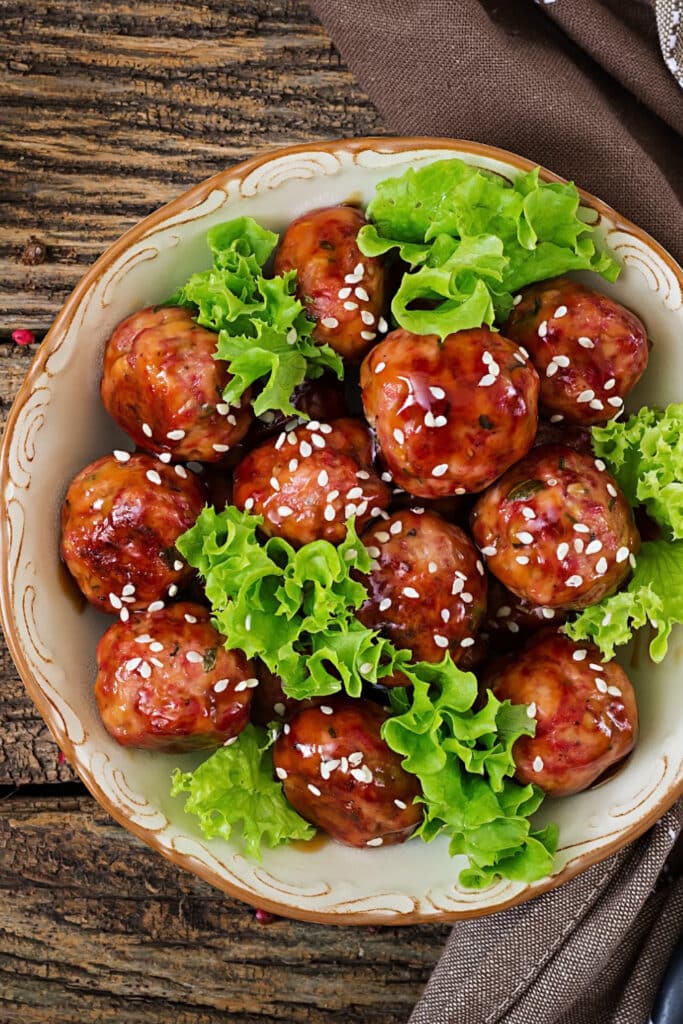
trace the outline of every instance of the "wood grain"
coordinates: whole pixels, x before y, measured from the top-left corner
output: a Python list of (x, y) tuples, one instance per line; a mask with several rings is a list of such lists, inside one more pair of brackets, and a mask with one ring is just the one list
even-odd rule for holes
[[(379, 116), (351, 76), (305, 3), (270, 0), (185, 0), (181, 6), (160, 1), (133, 4), (125, 0), (75, 4), (63, 0), (3, 0), (0, 39), (0, 99), (3, 126), (0, 132), (0, 175), (4, 200), (0, 218), (0, 292), (6, 297), (0, 317), (0, 329), (23, 327), (45, 329), (77, 280), (100, 253), (136, 221), (196, 183), (235, 162), (262, 151), (296, 142), (382, 132)], [(47, 260), (36, 266), (26, 264), (23, 254), (31, 235), (40, 239), (47, 249)]]
[(14, 797), (0, 805), (0, 1021), (27, 1024), (82, 1024), (87, 1021), (126, 1024), (173, 1021), (177, 1024), (222, 1024), (226, 1021), (334, 1024), (394, 1024), (406, 1020), (441, 950), (449, 927), (423, 926), (406, 929), (323, 927), (278, 919), (270, 925), (257, 924), (254, 912), (165, 861), (116, 826), (90, 798), (28, 799)]

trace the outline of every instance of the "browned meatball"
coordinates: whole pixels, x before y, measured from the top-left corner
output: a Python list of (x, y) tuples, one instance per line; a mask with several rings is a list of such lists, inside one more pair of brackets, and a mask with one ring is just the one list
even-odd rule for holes
[(473, 544), (462, 530), (446, 522), (434, 512), (403, 510), (366, 532), (362, 539), (368, 551), (376, 560), (376, 567), (362, 580), (368, 591), (368, 598), (359, 611), (358, 618), (368, 627), (379, 630), (398, 647), (410, 650), (416, 660), (440, 662), (448, 650), (457, 663), (475, 642), (475, 637), (486, 607), (486, 582), (483, 565)]
[(560, 626), (566, 620), (569, 613), (563, 609), (535, 605), (506, 589), (495, 576), (490, 576), (488, 583), (488, 594), (486, 615), (482, 624), (482, 632), (486, 634), (493, 646), (499, 650), (505, 650), (518, 645), (520, 640), (548, 625)]
[(385, 274), (382, 259), (364, 256), (357, 246), (357, 234), (367, 221), (356, 207), (336, 206), (310, 212), (294, 220), (286, 230), (275, 257), (275, 274), (297, 270), (297, 296), (304, 305), (308, 315), (317, 321), (313, 336), (321, 344), (326, 343), (343, 356), (355, 361), (360, 360), (373, 344), (379, 332), (386, 332), (387, 326), (382, 315), (385, 302)]
[(203, 490), (196, 478), (182, 466), (169, 466), (148, 455), (119, 451), (104, 457), (84, 468), (70, 484), (61, 511), (61, 555), (80, 589), (92, 604), (106, 612), (119, 612), (125, 621), (129, 612), (146, 608), (176, 594), (179, 587), (192, 576), (192, 571), (175, 549), (176, 539), (194, 524), (204, 504)]
[(479, 498), (472, 512), (473, 537), (487, 560), (489, 569), (509, 590), (535, 605), (579, 609), (595, 603), (615, 590), (628, 574), (639, 542), (631, 508), (602, 461), (560, 445), (548, 445), (534, 449)]
[(226, 405), (221, 396), (231, 378), (225, 362), (215, 360), (217, 335), (196, 324), (188, 310), (177, 307), (151, 307), (134, 314), (117, 326), (106, 346), (101, 387), (102, 400), (107, 411), (141, 448), (163, 454), (163, 459), (217, 461), (245, 435), (252, 419), (249, 391), (243, 394), (240, 407)]
[(646, 369), (649, 352), (646, 330), (638, 317), (611, 299), (567, 277), (532, 285), (524, 289), (504, 328), (506, 334), (526, 348), (539, 373), (541, 382), (540, 405), (556, 421), (584, 424), (602, 423), (621, 412), (624, 401)]
[(452, 334), (442, 342), (435, 336), (418, 336), (402, 329), (394, 331), (366, 357), (361, 369), (362, 398), (368, 421), (375, 427), (381, 452), (398, 486), (418, 496), (430, 498), (481, 491), (530, 449), (537, 429), (538, 375), (513, 343), (484, 327)]
[(132, 617), (128, 623), (115, 622), (103, 635), (97, 647), (98, 674), (95, 685), (95, 696), (105, 728), (121, 745), (178, 753), (189, 750), (214, 748), (235, 738), (247, 724), (253, 688), (258, 684), (252, 665), (241, 651), (224, 649), (225, 639), (212, 627), (208, 610), (199, 605), (183, 602), (155, 613), (146, 613)]
[(389, 504), (390, 492), (374, 471), (371, 435), (361, 420), (342, 419), (330, 424), (312, 421), (263, 444), (248, 455), (235, 469), (233, 499), (236, 507), (264, 516), (263, 531), (269, 535), (282, 536), (292, 544), (301, 545), (321, 538), (339, 544), (346, 536), (345, 521), (354, 514), (358, 529)]
[(561, 633), (545, 631), (532, 639), (522, 651), (506, 658), (492, 667), (485, 681), (499, 699), (529, 705), (529, 713), (537, 722), (535, 736), (518, 738), (513, 748), (517, 779), (523, 784), (534, 783), (553, 796), (566, 796), (586, 788), (608, 769), (627, 755), (635, 744), (638, 731), (638, 715), (635, 696), (627, 675), (615, 661), (602, 664), (599, 649), (591, 644), (576, 644)]
[(422, 820), (422, 808), (412, 802), (421, 793), (417, 779), (401, 767), (401, 756), (390, 749), (381, 738), (380, 731), (388, 713), (368, 700), (334, 696), (319, 706), (300, 711), (284, 728), (273, 749), (273, 760), (277, 777), (282, 780), (284, 793), (290, 804), (306, 819), (332, 836), (336, 841), (354, 847), (390, 845), (405, 842)]

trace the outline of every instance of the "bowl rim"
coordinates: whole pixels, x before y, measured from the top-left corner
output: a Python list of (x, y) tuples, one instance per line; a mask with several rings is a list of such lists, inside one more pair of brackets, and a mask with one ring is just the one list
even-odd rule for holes
[[(556, 874), (531, 884), (512, 897), (487, 909), (447, 911), (431, 914), (416, 910), (406, 914), (394, 911), (373, 912), (313, 911), (264, 898), (256, 900), (252, 893), (222, 878), (215, 870), (160, 843), (155, 833), (129, 820), (101, 788), (95, 778), (79, 764), (79, 758), (69, 738), (60, 730), (58, 718), (30, 669), (17, 633), (12, 612), (9, 560), (3, 558), (0, 573), (0, 620), (11, 656), (24, 685), (49, 730), (91, 795), (117, 823), (178, 867), (190, 871), (229, 896), (281, 916), (314, 923), (344, 925), (401, 925), (447, 923), (500, 912), (554, 889), (630, 844), (655, 824), (683, 793), (683, 777), (660, 799), (648, 815), (612, 840), (572, 861)], [(39, 348), (10, 409), (0, 447), (0, 547), (9, 552), (9, 520), (5, 498), (9, 475), (9, 459), (18, 418), (47, 362), (70, 325), (85, 295), (112, 263), (159, 224), (202, 203), (213, 191), (245, 177), (263, 165), (285, 156), (309, 153), (344, 153), (356, 155), (367, 150), (385, 154), (434, 149), (457, 152), (497, 160), (525, 173), (537, 167), (536, 163), (504, 149), (473, 141), (431, 136), (370, 136), (320, 141), (276, 148), (235, 164), (197, 184), (132, 226), (97, 259), (81, 278), (60, 309)], [(683, 291), (683, 269), (656, 240), (604, 202), (578, 186), (581, 203), (613, 221), (618, 230), (626, 230), (654, 251), (670, 270)], [(543, 181), (566, 182), (562, 177), (541, 166), (540, 175)]]

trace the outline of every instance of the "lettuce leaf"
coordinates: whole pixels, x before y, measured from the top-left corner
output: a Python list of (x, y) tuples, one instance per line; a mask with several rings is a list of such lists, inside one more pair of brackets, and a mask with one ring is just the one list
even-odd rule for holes
[(437, 333), (442, 339), (454, 331), (489, 324), (506, 317), (512, 306), (513, 292), (527, 284), (574, 270), (593, 270), (614, 281), (621, 269), (611, 256), (597, 251), (590, 226), (580, 216), (578, 191), (572, 183), (541, 182), (538, 168), (512, 181), (455, 159), (438, 161), (418, 170), (410, 168), (404, 175), (381, 182), (366, 214), (372, 223), (361, 229), (357, 244), (366, 255), (378, 255), (394, 249), (414, 271), (405, 274), (392, 303), (392, 313), (400, 325), (417, 333)]
[(208, 839), (219, 837), (228, 840), (236, 833), (242, 838), (246, 853), (260, 861), (262, 845), (272, 848), (292, 840), (311, 840), (316, 830), (298, 814), (285, 799), (280, 783), (274, 779), (268, 739), (265, 732), (249, 724), (233, 743), (219, 749), (192, 772), (181, 772), (178, 768), (173, 772), (171, 795), (189, 794), (185, 802), (185, 811), (198, 817), (202, 832)]
[(553, 826), (534, 832), (528, 817), (539, 807), (544, 795), (538, 787), (519, 785), (513, 778), (515, 767), (511, 748), (521, 735), (534, 735), (536, 721), (528, 716), (526, 707), (499, 701), (490, 690), (486, 695), (486, 704), (478, 710), (473, 709), (478, 690), (475, 675), (458, 669), (448, 655), (440, 665), (416, 665), (405, 671), (413, 685), (412, 691), (390, 692), (395, 715), (384, 723), (382, 736), (390, 747), (403, 756), (403, 768), (419, 777), (425, 816), (417, 834), (429, 842), (442, 833), (449, 837), (451, 855), (464, 854), (470, 865), (459, 875), (462, 885), (482, 889), (500, 876), (530, 883), (553, 872), (553, 858), (557, 843), (557, 829)]
[(649, 515), (675, 540), (683, 539), (683, 403), (669, 405), (664, 411), (647, 407), (643, 408), (624, 422), (611, 420), (603, 427), (593, 427), (593, 449), (606, 463), (632, 505), (644, 504)]
[(300, 415), (290, 402), (292, 391), (306, 378), (317, 378), (328, 369), (343, 379), (343, 360), (327, 345), (317, 345), (311, 337), (315, 324), (305, 316), (302, 304), (295, 297), (296, 271), (270, 278), (264, 277), (263, 268), (278, 242), (277, 235), (260, 227), (252, 218), (242, 217), (213, 227), (207, 234), (207, 242), (213, 255), (212, 269), (193, 274), (168, 302), (195, 310), (197, 323), (219, 333), (215, 358), (227, 361), (233, 378), (224, 391), (223, 400), (235, 405), (249, 386), (260, 381), (262, 388), (253, 403), (256, 416), (270, 409)]
[(637, 557), (633, 576), (626, 589), (587, 608), (572, 622), (562, 628), (574, 641), (589, 640), (596, 644), (607, 659), (613, 658), (615, 647), (629, 642), (636, 630), (649, 623), (655, 633), (650, 644), (649, 651), (653, 661), (659, 664), (667, 653), (669, 637), (673, 626), (683, 622), (683, 541), (661, 541), (644, 542)]

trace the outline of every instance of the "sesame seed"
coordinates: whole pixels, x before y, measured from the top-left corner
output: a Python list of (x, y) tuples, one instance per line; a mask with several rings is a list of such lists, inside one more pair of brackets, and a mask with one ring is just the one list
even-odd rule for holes
[(289, 432), (285, 435), (288, 443), (292, 446), (296, 446), (297, 442), (297, 438), (295, 432)]
[(143, 661), (140, 666), (139, 671), (141, 676), (146, 679), (150, 678), (151, 674), (151, 670), (150, 666), (147, 662)]
[(329, 481), (329, 476), (327, 471), (323, 469), (318, 475), (317, 480), (318, 484), (322, 487), (326, 487)]
[(614, 388), (616, 384), (615, 378), (611, 378), (605, 382), (603, 386), (605, 390), (610, 390)]
[(528, 506), (526, 506), (521, 509), (522, 514), (526, 520), (531, 520), (535, 519), (536, 515), (533, 509)]
[(441, 610), (441, 618), (444, 623), (448, 623), (450, 619), (451, 614), (449, 609), (445, 608)]
[(195, 664), (199, 664), (203, 662), (203, 655), (199, 652), (192, 650), (186, 651), (185, 657), (188, 662)]
[(553, 608), (543, 607), (542, 606), (541, 611), (543, 617), (550, 620), (555, 617), (555, 611)]
[(380, 317), (378, 321), (378, 330), (383, 333), (386, 333), (388, 330), (388, 323), (384, 317)]
[(372, 559), (376, 559), (380, 557), (381, 553), (380, 549), (375, 546), (367, 546), (366, 550), (368, 554)]
[(124, 463), (128, 462), (130, 458), (130, 453), (125, 451), (119, 450), (114, 450), (113, 455), (117, 462)]
[(166, 437), (170, 440), (174, 441), (178, 440), (182, 440), (185, 436), (185, 431), (181, 429), (176, 429), (167, 433)]
[(93, 510), (94, 510), (98, 511), (102, 509), (103, 505), (103, 499), (101, 498), (93, 502), (92, 506)]
[(473, 646), (476, 640), (472, 637), (467, 637), (462, 640), (460, 644), (461, 648), (467, 648)]
[(435, 634), (433, 639), (435, 644), (440, 648), (444, 649), (448, 647), (449, 643), (448, 639), (442, 635)]
[(576, 523), (572, 526), (574, 531), (580, 533), (590, 533), (590, 529), (584, 524), (580, 523)]
[(572, 657), (574, 661), (579, 662), (584, 661), (588, 653), (586, 649), (579, 649), (573, 652)]
[(149, 649), (154, 653), (161, 653), (164, 649), (163, 644), (158, 641), (153, 641), (150, 645)]
[(317, 797), (321, 796), (321, 792), (319, 788), (313, 784), (309, 783), (307, 787), (311, 794)]
[(362, 330), (360, 334), (361, 339), (367, 341), (373, 341), (376, 337), (376, 333), (372, 331)]
[(570, 364), (570, 360), (567, 356), (563, 355), (556, 355), (554, 358), (555, 363), (559, 366), (563, 368), (567, 368)]
[(126, 597), (132, 596), (135, 592), (136, 588), (135, 585), (129, 582), (129, 583), (125, 584), (122, 589), (121, 596)]
[(355, 296), (362, 301), (368, 302), (370, 298), (368, 293), (365, 288), (361, 287), (355, 287), (354, 292)]
[(581, 347), (588, 349), (595, 349), (595, 344), (589, 337), (583, 336), (578, 338), (578, 342)]
[(299, 464), (298, 459), (294, 458), (288, 462), (288, 468), (289, 472), (294, 473), (297, 469)]
[(285, 723), (283, 727), (283, 731), (284, 735), (289, 735), (290, 731), (290, 727), (289, 723)]
[(340, 492), (336, 489), (329, 492), (326, 497), (326, 502), (331, 503), (336, 500), (339, 496)]
[(254, 506), (255, 501), (253, 497), (250, 497), (245, 500), (244, 504), (245, 510), (250, 511)]
[(294, 513), (291, 507), (284, 505), (278, 507), (278, 515), (283, 518), (289, 517)]
[(434, 574), (438, 571), (438, 567), (436, 563), (432, 561), (431, 560), (428, 564), (428, 570), (430, 574)]
[(287, 779), (288, 775), (287, 771), (283, 768), (278, 766), (275, 769), (275, 773), (278, 779), (283, 781)]
[(623, 399), (618, 396), (614, 396), (607, 399), (608, 404), (613, 407), (617, 408), (623, 406)]
[(190, 624), (194, 624), (198, 621), (196, 617), (190, 614), (186, 613), (184, 616), (185, 621), (189, 623)]
[(331, 707), (326, 705), (320, 705), (320, 712), (328, 716), (333, 714), (335, 710)]
[(378, 847), (383, 844), (383, 837), (376, 837), (366, 842), (366, 846)]
[(579, 554), (583, 553), (584, 547), (584, 542), (579, 538), (575, 539), (573, 544), (575, 552)]
[(602, 542), (596, 539), (590, 542), (587, 546), (585, 550), (587, 555), (595, 554), (602, 550)]
[(280, 486), (278, 481), (275, 477), (271, 477), (269, 482), (272, 489), (276, 492), (280, 490)]
[(519, 624), (511, 620), (507, 622), (507, 627), (510, 632), (514, 634), (518, 633), (520, 630)]
[(558, 371), (559, 367), (557, 363), (553, 360), (551, 360), (548, 365), (546, 369), (546, 377), (550, 378), (554, 376)]
[(517, 306), (522, 300), (522, 294), (518, 294), (514, 297), (513, 302), (513, 306)]
[(303, 440), (300, 444), (299, 449), (300, 455), (304, 458), (310, 457), (312, 453), (312, 447), (307, 441)]
[(348, 562), (352, 561), (358, 557), (358, 551), (354, 548), (347, 550), (344, 555), (344, 559)]
[(451, 593), (454, 596), (462, 592), (464, 588), (465, 582), (464, 580), (456, 577), (453, 582), (452, 586)]
[(349, 298), (352, 292), (352, 288), (350, 286), (346, 286), (341, 288), (338, 293), (338, 297), (343, 300)]
[(542, 771), (544, 767), (544, 763), (542, 758), (540, 756), (536, 756), (534, 760), (532, 765), (534, 772), (538, 773)]
[(397, 535), (401, 533), (403, 528), (403, 525), (401, 521), (397, 521), (392, 523), (389, 529), (390, 534)]
[(546, 483), (547, 481), (548, 486), (553, 487), (554, 487), (558, 484), (558, 480), (556, 478), (552, 477), (548, 477)]
[(436, 386), (430, 386), (429, 390), (434, 398), (439, 399), (443, 399), (446, 397), (446, 393), (443, 388)]
[(579, 574), (575, 574), (566, 579), (566, 586), (573, 588), (580, 587), (583, 583), (583, 579)]
[(608, 687), (606, 681), (601, 677), (596, 677), (595, 681), (597, 690), (602, 693), (607, 693)]
[(367, 765), (363, 765), (359, 767), (351, 769), (350, 774), (357, 782), (368, 784), (373, 782), (373, 774)]
[(540, 338), (545, 338), (547, 335), (547, 321), (543, 320), (540, 324), (538, 328), (537, 333)]
[(393, 802), (395, 806), (402, 810), (403, 810), (407, 808), (407, 804), (403, 801), (397, 798), (395, 798)]
[(218, 403), (216, 406), (216, 411), (219, 415), (223, 416), (227, 416), (230, 411), (230, 405), (226, 403)]
[(363, 323), (369, 326), (373, 325), (375, 321), (375, 317), (370, 311), (366, 310), (362, 310), (360, 315)]
[(527, 707), (527, 716), (531, 719), (535, 718), (537, 710), (536, 702), (532, 701)]
[(229, 684), (229, 679), (223, 678), (214, 683), (213, 689), (215, 693), (219, 693), (224, 692), (227, 688)]
[(364, 275), (365, 269), (363, 263), (359, 262), (355, 267), (353, 273), (357, 276), (362, 279)]
[(391, 599), (387, 598), (383, 598), (379, 605), (379, 609), (382, 613), (387, 610), (391, 607), (392, 603)]
[[(599, 459), (595, 459), (594, 464), (598, 471), (603, 472), (606, 470), (606, 465), (603, 460)], [(608, 485), (608, 487), (612, 485)]]
[[(629, 554), (629, 563), (632, 568), (635, 569), (636, 565), (636, 560), (635, 556), (633, 553)], [(652, 623), (655, 628), (658, 628), (654, 622)]]
[(321, 319), (321, 325), (328, 329), (334, 329), (339, 326), (339, 322), (337, 318), (329, 316)]
[(283, 717), (286, 712), (286, 706), (281, 702), (276, 702), (273, 707), (274, 712), (280, 717)]
[(497, 547), (490, 545), (486, 546), (481, 549), (482, 554), (488, 557), (494, 557), (497, 553)]
[(286, 433), (283, 432), (279, 434), (274, 446), (276, 450), (280, 450), (285, 441), (287, 437)]
[(385, 531), (379, 531), (374, 534), (374, 537), (381, 543), (387, 543), (390, 539), (390, 534)]
[(552, 318), (562, 318), (567, 314), (568, 310), (566, 305), (560, 305), (555, 311)]
[(123, 606), (121, 600), (118, 596), (113, 593), (109, 593), (109, 601), (112, 606), (116, 611), (121, 610)]
[(557, 546), (556, 551), (557, 558), (562, 561), (567, 555), (569, 551), (569, 546), (566, 542), (562, 542)]
[(435, 477), (440, 477), (447, 473), (449, 467), (448, 464), (440, 464), (435, 467), (431, 470), (431, 475)]
[(167, 592), (169, 597), (175, 597), (178, 592), (178, 586), (175, 584), (171, 584), (168, 588)]
[(617, 550), (616, 555), (616, 562), (621, 563), (625, 561), (629, 556), (630, 552), (628, 547), (622, 546)]
[(145, 475), (147, 479), (150, 482), (157, 485), (161, 485), (161, 478), (159, 474), (156, 470), (148, 470)]
[(528, 565), (530, 560), (528, 556), (524, 555), (517, 555), (516, 558), (516, 562), (521, 565)]
[(478, 381), (478, 386), (482, 387), (486, 387), (490, 386), (494, 384), (496, 380), (496, 376), (492, 374), (486, 374)]
[(147, 423), (142, 423), (142, 432), (149, 438), (153, 437), (153, 432), (151, 426)]
[(611, 696), (615, 696), (617, 697), (622, 696), (622, 692), (620, 688), (616, 686), (610, 685), (607, 689), (607, 693)]
[(158, 454), (158, 458), (162, 463), (167, 464), (170, 462), (172, 457), (170, 452), (163, 452)]
[(441, 415), (435, 418), (434, 422), (434, 426), (438, 428), (445, 426), (447, 423), (447, 416)]
[(359, 308), (357, 303), (351, 300), (346, 300), (343, 304), (344, 309), (351, 311), (356, 310)]
[(135, 671), (142, 662), (142, 658), (138, 657), (134, 657), (125, 662), (124, 667), (125, 670), (131, 672)]
[(412, 587), (404, 587), (402, 590), (403, 595), (407, 597), (415, 599), (419, 599), (420, 595), (416, 589)]
[(604, 409), (604, 405), (601, 400), (595, 398), (589, 402), (589, 407), (595, 410), (599, 411)]
[(516, 534), (517, 539), (524, 544), (529, 544), (533, 543), (534, 539), (533, 535), (526, 531), (521, 531)]
[(361, 487), (356, 486), (352, 488), (348, 491), (346, 495), (347, 499), (355, 500), (362, 497), (363, 491)]
[(324, 513), (324, 519), (328, 522), (332, 522), (336, 516), (336, 512), (333, 506), (328, 504), (325, 508)]
[(473, 595), (468, 592), (463, 591), (460, 596), (464, 603), (469, 604), (473, 602)]
[(319, 434), (315, 433), (311, 435), (311, 439), (313, 446), (321, 450), (326, 447), (326, 443), (324, 438)]
[(589, 402), (594, 399), (595, 395), (593, 390), (588, 389), (581, 392), (576, 399), (577, 403), (584, 403)]
[(430, 428), (435, 426), (435, 418), (430, 409), (424, 414), (424, 423), (426, 427)]
[(219, 453), (224, 453), (228, 451), (230, 446), (226, 444), (214, 443), (212, 446), (213, 450)]
[(375, 370), (374, 369), (375, 374), (379, 374), (380, 373), (385, 369), (386, 363), (382, 361), (381, 361), (376, 365)]
[(561, 414), (554, 414), (554, 415), (550, 417), (550, 422), (553, 423), (558, 423), (563, 421), (565, 417)]
[(475, 564), (476, 564), (477, 571), (478, 571), (480, 575), (484, 575), (485, 570), (482, 563), (478, 558)]

